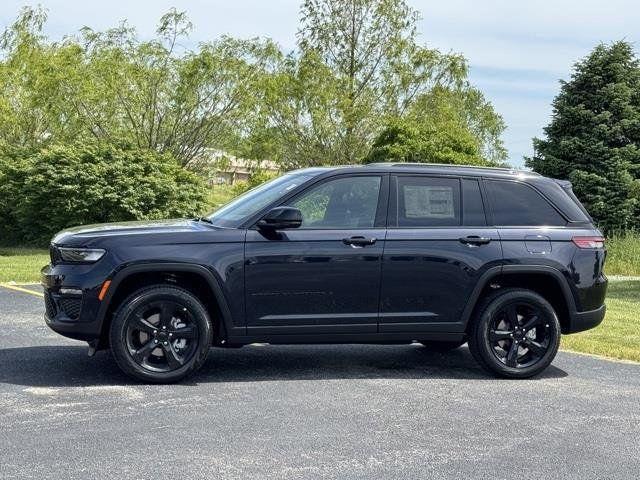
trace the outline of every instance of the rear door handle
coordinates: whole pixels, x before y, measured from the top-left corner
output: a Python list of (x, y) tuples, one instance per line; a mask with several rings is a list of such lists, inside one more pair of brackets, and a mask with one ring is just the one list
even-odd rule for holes
[(484, 245), (490, 243), (491, 239), (486, 237), (482, 237), (473, 235), (471, 236), (462, 237), (459, 239), (461, 243), (469, 245)]
[(375, 244), (376, 242), (376, 238), (366, 238), (363, 236), (351, 236), (353, 237), (343, 238), (342, 242), (346, 245), (350, 245), (355, 248), (358, 248)]

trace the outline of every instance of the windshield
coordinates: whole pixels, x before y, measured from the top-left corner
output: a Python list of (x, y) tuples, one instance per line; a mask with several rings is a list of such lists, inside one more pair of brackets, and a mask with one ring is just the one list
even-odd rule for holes
[(287, 174), (261, 185), (243, 194), (230, 202), (211, 214), (207, 217), (210, 222), (217, 226), (224, 227), (235, 227), (255, 214), (266, 206), (292, 190), (315, 176), (311, 173), (299, 174)]

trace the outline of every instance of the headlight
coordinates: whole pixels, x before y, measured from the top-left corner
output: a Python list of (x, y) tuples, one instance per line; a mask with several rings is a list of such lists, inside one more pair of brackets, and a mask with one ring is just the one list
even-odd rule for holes
[(102, 249), (74, 248), (59, 247), (58, 250), (62, 261), (69, 262), (79, 262), (90, 263), (98, 261), (107, 252)]

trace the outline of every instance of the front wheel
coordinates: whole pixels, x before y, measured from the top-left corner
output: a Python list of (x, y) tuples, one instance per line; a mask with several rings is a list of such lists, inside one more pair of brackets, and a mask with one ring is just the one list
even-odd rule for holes
[(154, 383), (169, 383), (181, 380), (194, 372), (201, 367), (206, 359), (212, 340), (212, 330), (208, 312), (196, 296), (185, 290), (174, 286), (156, 285), (138, 291), (125, 299), (114, 315), (110, 330), (110, 340), (112, 352), (118, 366), (128, 375), (137, 379)]
[(488, 296), (479, 307), (470, 329), (469, 346), (471, 353), (481, 366), (495, 375), (512, 378), (527, 378), (538, 374), (548, 367), (554, 358), (559, 347), (561, 332), (559, 322), (553, 307), (540, 295), (530, 290), (518, 289), (505, 289)]

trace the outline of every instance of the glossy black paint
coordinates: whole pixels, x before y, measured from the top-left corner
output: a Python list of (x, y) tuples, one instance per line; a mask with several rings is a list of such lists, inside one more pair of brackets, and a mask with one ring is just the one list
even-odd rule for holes
[(291, 207), (283, 206), (281, 207), (277, 207), (269, 211), (262, 219), (257, 222), (257, 227), (263, 231), (274, 232), (278, 230), (285, 229), (299, 228), (302, 223), (302, 215), (300, 210)]
[[(497, 230), (485, 227), (467, 228), (454, 227), (450, 228), (435, 228), (411, 229), (390, 228), (387, 233), (382, 270), (382, 293), (380, 317), (380, 332), (421, 332), (425, 331), (464, 332), (465, 326), (461, 314), (482, 274), (492, 267), (501, 265), (502, 254)], [(469, 236), (476, 236), (490, 239), (489, 243), (481, 245), (465, 244), (460, 239)]]
[[(216, 338), (232, 345), (260, 341), (275, 343), (321, 342), (404, 342), (424, 339), (461, 340), (474, 307), (489, 283), (504, 274), (544, 273), (558, 283), (566, 302), (569, 317), (567, 333), (595, 326), (602, 320), (607, 280), (602, 271), (605, 255), (604, 249), (580, 250), (570, 241), (573, 236), (601, 235), (575, 205), (564, 205), (568, 198), (554, 181), (536, 175), (503, 170), (462, 167), (373, 165), (361, 167), (314, 169), (312, 178), (239, 224), (223, 229), (199, 220), (172, 220), (157, 222), (131, 222), (80, 227), (60, 232), (52, 241), (57, 246), (103, 248), (108, 253), (96, 263), (86, 265), (53, 263), (42, 270), (42, 282), (49, 300), (56, 307), (61, 299), (60, 286), (82, 289), (82, 314), (76, 321), (66, 317), (60, 309), (45, 319), (54, 330), (69, 337), (92, 341), (104, 336), (118, 288), (131, 275), (146, 272), (184, 272), (198, 277), (211, 302), (219, 306), (221, 325)], [(492, 178), (528, 183), (552, 203), (568, 222), (566, 227), (522, 227), (494, 226), (485, 193), (475, 199), (475, 208), (483, 197), (487, 216), (477, 215), (472, 225), (453, 227), (400, 228), (394, 220), (395, 179), (397, 175), (425, 175), (446, 178), (472, 179), (482, 185), (483, 179)], [(256, 223), (275, 207), (286, 205), (289, 200), (316, 183), (338, 176), (380, 175), (383, 180), (374, 228), (337, 230), (309, 229), (261, 230)], [(112, 282), (103, 301), (98, 294), (107, 279)]]
[[(248, 334), (300, 333), (301, 329), (309, 333), (338, 333), (377, 332), (380, 285), (380, 268), (385, 242), (385, 228), (360, 230), (289, 230), (280, 232), (275, 236), (267, 236), (260, 231), (248, 230), (246, 246), (245, 275)], [(345, 244), (344, 239), (349, 239), (355, 235), (376, 240), (374, 244), (361, 247)]]
[(533, 265), (550, 267), (560, 273), (571, 291), (573, 300), (577, 311), (584, 311), (595, 310), (603, 304), (606, 291), (607, 280), (603, 270), (604, 266), (605, 251), (601, 249), (577, 249), (570, 239), (575, 236), (587, 236), (595, 233), (592, 229), (561, 227), (541, 228), (534, 231), (530, 228), (503, 228), (499, 230), (503, 251), (505, 265)]
[[(203, 278), (203, 282), (208, 281), (217, 286), (229, 315), (227, 326), (230, 332), (237, 326), (244, 335), (244, 245), (245, 231), (236, 229), (219, 229), (205, 223), (187, 220), (157, 222), (130, 222), (86, 227), (65, 231), (55, 237), (53, 241), (57, 245), (98, 247), (107, 250), (106, 256), (95, 264), (81, 265), (47, 265), (42, 272), (42, 281), (47, 293), (56, 301), (60, 286), (82, 288), (83, 292), (82, 314), (78, 322), (71, 322), (62, 315), (47, 320), (51, 327), (71, 337), (77, 331), (76, 338), (87, 340), (98, 338), (101, 334), (107, 302), (125, 275), (145, 271), (194, 271)], [(106, 280), (112, 280), (113, 284), (104, 303), (98, 300), (99, 289)]]

